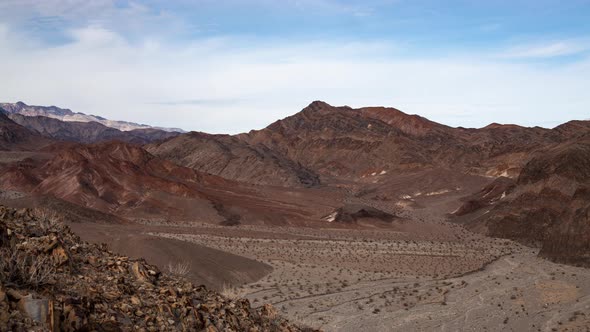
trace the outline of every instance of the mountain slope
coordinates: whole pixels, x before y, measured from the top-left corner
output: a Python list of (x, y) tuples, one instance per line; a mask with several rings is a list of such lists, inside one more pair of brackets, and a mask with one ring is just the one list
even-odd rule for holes
[(590, 134), (538, 152), (524, 167), (517, 180), (510, 188), (487, 193), (487, 204), (474, 204), (478, 197), (471, 197), (461, 209), (456, 212), (457, 220), (464, 223), (469, 227), (482, 230), (493, 236), (510, 238), (541, 247), (541, 255), (560, 262), (590, 266)]
[(451, 169), (460, 173), (493, 177), (499, 176), (516, 177), (535, 151), (570, 139), (579, 128), (590, 131), (590, 125), (585, 122), (570, 123), (552, 130), (538, 127), (530, 128), (512, 125), (493, 124), (480, 129), (452, 128), (415, 115), (409, 115), (393, 108), (373, 107), (354, 109), (347, 107), (336, 107), (316, 100), (297, 114), (275, 122), (264, 129), (234, 136), (191, 133), (148, 147), (149, 152), (179, 164), (234, 180), (252, 183), (289, 186), (298, 183), (310, 185), (318, 183), (313, 178), (317, 175), (325, 184), (334, 181), (361, 181), (375, 174), (394, 174), (438, 168)]
[(27, 116), (16, 113), (9, 114), (10, 118), (17, 123), (31, 130), (50, 138), (81, 143), (94, 143), (114, 140), (118, 140), (130, 143), (139, 144), (143, 145), (158, 140), (167, 139), (179, 135), (179, 133), (160, 130), (151, 128), (141, 129), (136, 129), (128, 131), (121, 131), (117, 129), (106, 126), (97, 122), (87, 122), (63, 121), (53, 118), (42, 116)]
[(376, 172), (396, 172), (436, 167), (449, 168), (468, 173), (494, 176), (507, 172), (514, 176), (527, 161), (529, 153), (541, 147), (561, 142), (565, 138), (558, 132), (547, 129), (497, 125), (479, 129), (451, 128), (414, 115), (408, 115), (395, 109), (374, 107), (357, 109), (346, 107), (335, 107), (317, 100), (297, 114), (278, 121), (264, 129), (237, 136), (252, 145), (263, 145), (324, 176), (354, 179)]
[(161, 223), (166, 224), (199, 222), (229, 224), (244, 223), (302, 224), (312, 220), (317, 220), (328, 210), (334, 207), (333, 199), (329, 193), (310, 191), (303, 195), (294, 189), (258, 187), (224, 179), (220, 177), (203, 173), (190, 168), (179, 166), (169, 161), (152, 155), (140, 147), (120, 142), (110, 142), (90, 145), (67, 145), (56, 149), (52, 158), (35, 160), (27, 159), (0, 167), (0, 188), (33, 194), (53, 196), (78, 205), (111, 214), (137, 222)]
[(248, 183), (268, 185), (291, 186), (311, 186), (319, 184), (319, 179), (314, 173), (298, 164), (263, 146), (254, 146), (229, 135), (212, 135), (193, 132), (159, 143), (149, 145), (146, 149), (155, 155), (174, 162), (180, 165), (233, 180)]
[(12, 121), (0, 108), (0, 151), (29, 150), (36, 150), (51, 143), (51, 141), (34, 132), (32, 132)]

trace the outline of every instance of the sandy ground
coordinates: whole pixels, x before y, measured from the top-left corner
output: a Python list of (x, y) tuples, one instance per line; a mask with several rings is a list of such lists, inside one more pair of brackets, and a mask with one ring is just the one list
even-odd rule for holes
[[(166, 232), (150, 233), (155, 236), (180, 240), (263, 261), (273, 267), (273, 272), (260, 280), (226, 292), (230, 296), (244, 296), (257, 306), (270, 302), (285, 315), (296, 322), (328, 331), (585, 331), (590, 324), (590, 270), (555, 264), (536, 257), (536, 251), (508, 241), (487, 238), (472, 234), (464, 234), (454, 225), (448, 224), (449, 231), (436, 239), (406, 240), (412, 232), (391, 232), (387, 231), (290, 228), (257, 229), (253, 227), (227, 229), (203, 225), (199, 230)], [(445, 227), (444, 223), (437, 223), (438, 227)]]
[(106, 243), (112, 251), (124, 254), (134, 258), (144, 258), (149, 262), (156, 265), (163, 271), (169, 272), (179, 265), (188, 265), (188, 271), (183, 275), (196, 284), (204, 284), (211, 288), (220, 290), (226, 285), (240, 285), (258, 280), (272, 271), (272, 267), (266, 264), (245, 257), (184, 241), (151, 236), (145, 233), (150, 227), (134, 225), (114, 225), (83, 223), (73, 223), (69, 226), (84, 240), (94, 243)]

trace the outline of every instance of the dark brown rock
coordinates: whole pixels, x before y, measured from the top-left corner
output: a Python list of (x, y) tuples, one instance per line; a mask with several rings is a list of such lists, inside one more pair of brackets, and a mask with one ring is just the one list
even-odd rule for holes
[[(516, 182), (502, 186), (495, 183), (489, 186), (468, 200), (456, 215), (461, 216), (457, 220), (465, 223), (470, 227), (476, 229), (484, 229), (489, 235), (513, 239), (541, 248), (540, 255), (562, 263), (590, 266), (590, 153), (590, 138), (586, 135), (541, 151), (525, 165)], [(505, 189), (489, 191), (492, 186)], [(489, 193), (485, 200), (481, 194)], [(501, 199), (497, 197), (499, 192), (503, 192)]]
[[(2, 263), (10, 257), (23, 257), (20, 253), (25, 253), (32, 259), (22, 262), (27, 272), (39, 262), (50, 266), (47, 270), (56, 282), (50, 285), (39, 280), (34, 284), (15, 277), (9, 281), (2, 264), (0, 272), (0, 331), (26, 330), (37, 329), (69, 331), (179, 331), (211, 330), (216, 331), (301, 331), (276, 314), (275, 310), (268, 306), (258, 311), (251, 308), (249, 302), (244, 300), (230, 300), (202, 287), (196, 287), (185, 280), (162, 275), (158, 269), (142, 260), (134, 260), (110, 252), (103, 247), (82, 242), (64, 226), (54, 222), (50, 228), (42, 228), (42, 234), (35, 233), (40, 220), (29, 210), (17, 211), (0, 206), (0, 229), (11, 229), (11, 238), (17, 239), (16, 246), (7, 241), (0, 243), (0, 258)], [(74, 248), (66, 256), (68, 265), (61, 260), (48, 259), (65, 248)], [(10, 289), (3, 288), (4, 284), (11, 284)]]

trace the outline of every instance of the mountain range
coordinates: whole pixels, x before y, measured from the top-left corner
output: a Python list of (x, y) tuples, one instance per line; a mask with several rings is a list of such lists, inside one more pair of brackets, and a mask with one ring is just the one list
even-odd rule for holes
[[(321, 227), (328, 222), (345, 227), (363, 227), (365, 219), (378, 228), (393, 224), (401, 225), (424, 211), (430, 211), (477, 232), (512, 239), (541, 248), (540, 255), (561, 262), (590, 266), (590, 163), (590, 121), (572, 121), (552, 129), (495, 124), (478, 129), (446, 126), (416, 115), (408, 115), (394, 108), (376, 107), (359, 108), (337, 107), (316, 100), (298, 113), (273, 123), (264, 129), (236, 135), (214, 135), (197, 132), (185, 133), (108, 120), (55, 107), (28, 106), (23, 103), (1, 105), (7, 115), (0, 114), (0, 146), (2, 150), (0, 188), (36, 196), (48, 196), (133, 222), (179, 223), (193, 220), (224, 225), (240, 224), (305, 226)], [(354, 218), (328, 218), (349, 209), (352, 201)], [(387, 216), (387, 223), (371, 216)]]
[(66, 122), (96, 122), (108, 127), (117, 129), (121, 131), (127, 131), (139, 129), (157, 129), (172, 132), (184, 132), (181, 128), (172, 128), (154, 127), (147, 125), (124, 121), (110, 120), (99, 116), (86, 114), (78, 112), (74, 112), (69, 109), (65, 109), (54, 106), (38, 106), (28, 105), (20, 101), (15, 103), (0, 103), (0, 107), (10, 114), (19, 114), (27, 116), (42, 116), (60, 120)]

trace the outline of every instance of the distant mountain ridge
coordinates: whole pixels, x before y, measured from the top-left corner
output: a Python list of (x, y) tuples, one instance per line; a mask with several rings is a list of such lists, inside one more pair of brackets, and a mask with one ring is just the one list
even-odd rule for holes
[(86, 114), (78, 112), (74, 112), (69, 109), (65, 109), (54, 106), (40, 106), (28, 105), (20, 101), (16, 103), (0, 103), (0, 108), (2, 108), (10, 114), (20, 114), (26, 116), (42, 116), (57, 119), (66, 122), (96, 122), (108, 127), (114, 128), (123, 131), (129, 131), (139, 129), (157, 129), (170, 132), (177, 132), (181, 133), (186, 132), (179, 128), (172, 128), (154, 127), (147, 125), (124, 121), (110, 120), (99, 116)]
[(33, 132), (38, 133), (46, 137), (64, 141), (68, 141), (80, 143), (95, 143), (115, 140), (142, 145), (157, 141), (167, 139), (181, 134), (177, 132), (171, 132), (153, 128), (136, 129), (127, 131), (123, 131), (95, 122), (64, 121), (54, 118), (42, 116), (28, 116), (17, 113), (12, 113), (7, 115), (11, 120)]
[(16, 123), (10, 119), (6, 111), (0, 108), (0, 151), (25, 150), (25, 151), (38, 149), (51, 143), (52, 142), (36, 132), (32, 132), (26, 128)]

